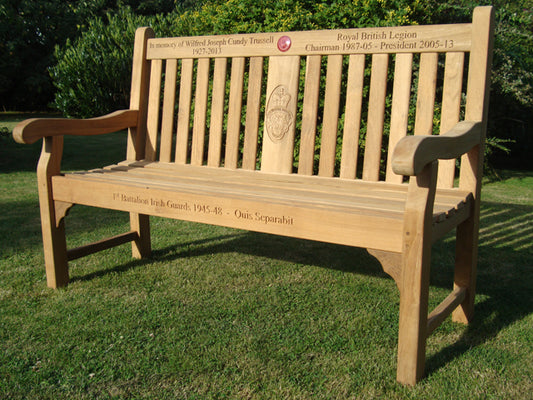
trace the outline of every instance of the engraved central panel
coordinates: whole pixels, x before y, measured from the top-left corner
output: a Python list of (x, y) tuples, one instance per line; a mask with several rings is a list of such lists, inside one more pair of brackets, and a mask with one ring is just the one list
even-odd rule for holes
[(272, 141), (280, 141), (287, 135), (293, 121), (293, 116), (288, 107), (291, 100), (291, 95), (290, 95), (287, 87), (283, 85), (278, 85), (273, 91), (269, 99), (268, 100), (266, 114), (266, 129), (269, 136)]

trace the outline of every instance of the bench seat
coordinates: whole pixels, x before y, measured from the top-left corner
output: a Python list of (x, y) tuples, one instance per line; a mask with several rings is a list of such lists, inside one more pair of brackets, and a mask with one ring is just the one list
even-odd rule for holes
[[(94, 206), (219, 225), (354, 246), (397, 252), (401, 252), (407, 185), (337, 178), (270, 173), (158, 162), (134, 161), (126, 161), (100, 169), (52, 177), (54, 199), (61, 202)], [(446, 225), (455, 226), (469, 217), (472, 196), (470, 192), (456, 189), (438, 189), (433, 212), (433, 224), (443, 229), (434, 229), (438, 238), (447, 231)]]

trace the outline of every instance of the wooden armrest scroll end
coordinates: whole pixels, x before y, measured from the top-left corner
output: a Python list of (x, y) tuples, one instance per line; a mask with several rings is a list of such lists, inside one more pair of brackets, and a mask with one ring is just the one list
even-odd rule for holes
[(469, 151), (473, 147), (480, 143), (481, 138), (482, 126), (481, 122), (463, 121), (458, 123), (450, 130), (442, 135), (417, 135), (405, 137), (399, 141), (395, 148), (393, 153), (392, 164), (393, 170), (396, 174), (410, 176), (418, 175), (427, 164), (439, 159), (454, 159)]
[(23, 121), (16, 126), (13, 131), (13, 137), (16, 142), (23, 144), (31, 144), (42, 138), (50, 136), (75, 135), (79, 136), (109, 133), (136, 126), (138, 118), (138, 110), (120, 110), (100, 117), (88, 119), (45, 118), (36, 118)]

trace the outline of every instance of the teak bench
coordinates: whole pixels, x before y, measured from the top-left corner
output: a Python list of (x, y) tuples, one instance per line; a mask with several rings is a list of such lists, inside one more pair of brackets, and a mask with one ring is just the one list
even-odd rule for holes
[[(151, 253), (149, 216), (159, 216), (365, 248), (378, 259), (399, 287), (400, 299), (397, 381), (414, 385), (424, 373), (426, 337), (453, 311), (453, 320), (466, 323), (473, 317), (483, 150), (486, 129), (493, 30), (493, 8), (481, 6), (474, 11), (472, 24), (392, 27), (194, 37), (156, 38), (150, 28), (138, 28), (134, 46), (130, 109), (88, 120), (36, 119), (24, 121), (15, 128), (14, 137), (20, 143), (32, 143), (43, 137), (43, 150), (37, 169), (45, 259), (48, 284), (52, 288), (68, 284), (68, 260), (132, 241), (133, 257), (147, 257)], [(63, 175), (60, 170), (64, 135), (94, 135), (129, 129), (126, 160), (100, 169)], [(66, 246), (64, 217), (74, 203), (130, 212), (131, 230), (124, 234), (68, 251)], [(433, 242), (456, 228), (455, 276), (452, 293), (428, 316), (430, 253)], [(455, 162), (461, 159), (459, 185), (454, 187)], [(364, 140), (364, 151), (358, 151)]]

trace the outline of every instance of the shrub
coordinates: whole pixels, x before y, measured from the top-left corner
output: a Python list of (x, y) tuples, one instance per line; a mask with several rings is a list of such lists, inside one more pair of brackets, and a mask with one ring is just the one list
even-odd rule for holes
[(59, 62), (50, 71), (55, 85), (57, 89), (55, 97), (54, 106), (67, 116), (87, 117), (104, 114), (113, 110), (129, 107), (129, 98), (131, 75), (131, 64), (135, 31), (137, 27), (147, 25), (159, 27), (159, 31), (163, 30), (165, 18), (159, 17), (135, 15), (129, 8), (124, 8), (113, 14), (108, 13), (105, 21), (99, 18), (89, 21), (87, 30), (77, 39), (72, 43), (69, 39), (65, 47), (56, 47), (55, 54)]
[[(306, 0), (212, 0), (197, 8), (178, 11), (162, 16), (138, 16), (128, 8), (122, 9), (116, 14), (90, 21), (85, 32), (76, 40), (56, 49), (57, 65), (50, 71), (57, 89), (55, 106), (67, 116), (94, 116), (127, 106), (130, 87), (131, 60), (134, 32), (137, 26), (151, 25), (159, 36), (191, 36), (205, 34), (221, 34), (354, 27), (463, 22), (470, 21), (473, 8), (481, 2), (469, 0), (451, 0), (445, 3), (434, 1), (378, 0), (338, 0), (329, 2)], [(513, 157), (527, 163), (531, 146), (531, 125), (533, 121), (533, 19), (531, 0), (521, 0), (511, 3), (501, 0), (494, 0), (497, 12), (497, 36), (495, 48), (489, 129), (488, 153), (495, 151), (495, 157), (511, 148)]]

